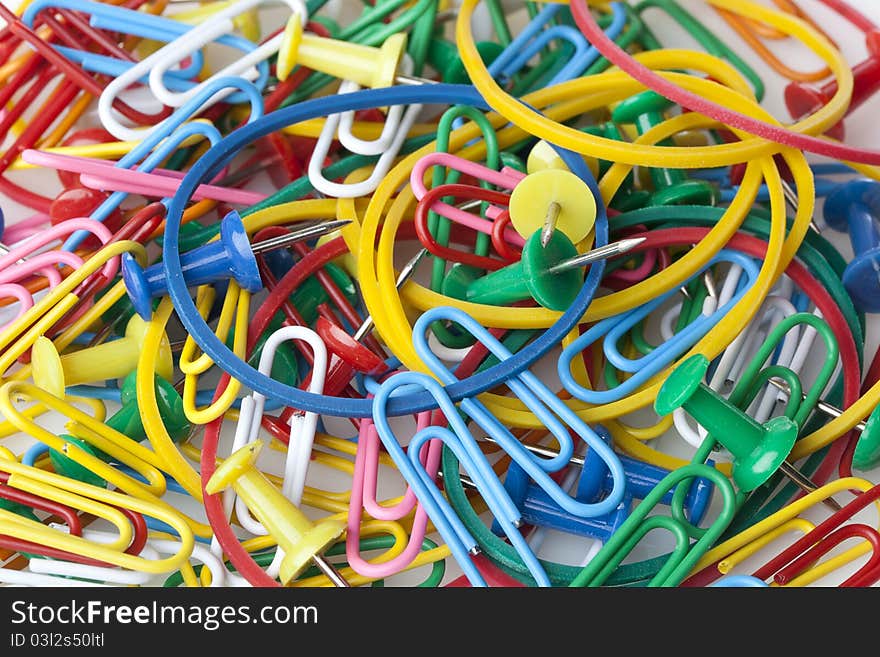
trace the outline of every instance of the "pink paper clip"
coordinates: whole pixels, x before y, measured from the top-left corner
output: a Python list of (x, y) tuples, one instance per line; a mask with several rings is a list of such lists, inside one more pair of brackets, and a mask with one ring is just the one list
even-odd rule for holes
[[(361, 514), (362, 510), (377, 520), (398, 520), (408, 515), (417, 504), (415, 493), (408, 487), (402, 498), (397, 504), (385, 506), (376, 501), (377, 476), (379, 463), (380, 441), (373, 421), (367, 418), (361, 421), (354, 469), (347, 527), (346, 554), (349, 563), (356, 572), (367, 577), (388, 577), (405, 568), (419, 553), (424, 539), (429, 518), (420, 504), (416, 509), (409, 541), (403, 551), (392, 559), (379, 563), (369, 562), (362, 558), (359, 551)], [(428, 474), (436, 478), (442, 451), (442, 443), (438, 440), (432, 440), (425, 445), (419, 458)], [(432, 422), (430, 410), (417, 415), (417, 430), (423, 429)]]
[[(414, 166), (409, 179), (416, 198), (421, 199), (428, 191), (424, 183), (425, 172), (432, 166), (444, 166), (485, 181), (504, 189), (512, 190), (527, 175), (506, 166), (499, 172), (474, 162), (443, 152), (434, 152), (422, 157)], [(491, 235), (493, 222), (479, 217), (464, 210), (440, 201), (431, 204), (431, 210), (451, 220), (469, 227), (477, 231)], [(513, 246), (522, 247), (526, 240), (512, 228), (507, 228), (504, 233), (507, 241)], [(494, 218), (502, 213), (503, 209), (490, 206), (486, 216)]]
[[(114, 161), (58, 154), (29, 149), (21, 155), (27, 163), (80, 174), (80, 181), (84, 186), (105, 191), (115, 191), (139, 194), (149, 197), (166, 198), (174, 195), (185, 173), (164, 169), (156, 169), (150, 173), (117, 167)], [(207, 184), (198, 185), (192, 196), (193, 200), (209, 199), (221, 202), (247, 206), (255, 204), (265, 199), (265, 194)]]

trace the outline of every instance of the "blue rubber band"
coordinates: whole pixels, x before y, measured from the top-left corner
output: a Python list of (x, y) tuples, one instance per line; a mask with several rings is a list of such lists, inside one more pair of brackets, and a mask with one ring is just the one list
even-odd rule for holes
[[(236, 130), (206, 152), (187, 173), (170, 203), (166, 221), (163, 264), (168, 281), (169, 292), (180, 320), (202, 350), (220, 367), (243, 384), (267, 397), (306, 411), (341, 417), (370, 417), (372, 400), (329, 397), (307, 392), (271, 379), (245, 363), (218, 339), (199, 315), (189, 294), (180, 269), (179, 237), (182, 215), (189, 200), (198, 185), (214, 176), (245, 146), (266, 135), (295, 123), (340, 112), (401, 104), (468, 104), (489, 110), (479, 93), (470, 85), (437, 84), (413, 87), (406, 86), (364, 90), (347, 94), (312, 99), (281, 109)], [(453, 401), (476, 396), (517, 375), (558, 345), (571, 329), (577, 325), (588, 307), (604, 271), (602, 262), (591, 267), (581, 291), (559, 320), (512, 357), (468, 378), (450, 385), (445, 389)], [(557, 149), (568, 167), (585, 181), (597, 200), (596, 245), (606, 244), (608, 239), (607, 218), (598, 188), (581, 155), (562, 149)], [(388, 413), (393, 416), (412, 414), (435, 407), (429, 394), (425, 392), (389, 399)]]

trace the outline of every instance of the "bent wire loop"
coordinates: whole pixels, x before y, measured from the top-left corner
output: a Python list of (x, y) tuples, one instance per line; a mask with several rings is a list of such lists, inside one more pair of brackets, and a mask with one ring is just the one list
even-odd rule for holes
[[(292, 414), (289, 424), (290, 436), (284, 466), (281, 493), (295, 505), (300, 506), (302, 498), (316, 430), (318, 415), (312, 411)], [(312, 348), (314, 361), (309, 391), (320, 394), (323, 390), (328, 358), (325, 344), (318, 334), (308, 327), (288, 326), (273, 332), (265, 342), (258, 367), (259, 371), (268, 375), (271, 371), (276, 351), (281, 344), (290, 340), (302, 340)], [(257, 439), (267, 398), (258, 391), (242, 398), (238, 422), (232, 445), (232, 453)], [(245, 529), (256, 535), (266, 535), (267, 531), (260, 522), (253, 518), (245, 502), (228, 488), (223, 494), (224, 507), (231, 511), (234, 504), (237, 519)], [(278, 576), (285, 553), (279, 546), (266, 573), (271, 577)], [(212, 543), (212, 548), (217, 556), (221, 556), (221, 548), (216, 539)]]
[[(549, 458), (542, 458), (527, 450), (501, 421), (491, 413), (479, 399), (470, 397), (460, 400), (461, 409), (479, 426), (488, 433), (519, 466), (565, 510), (582, 517), (594, 517), (614, 511), (623, 499), (625, 490), (625, 473), (619, 458), (603, 439), (581, 419), (531, 371), (525, 370), (504, 382), (541, 421), (559, 442), (559, 455)], [(511, 357), (512, 353), (484, 327), (463, 311), (449, 307), (437, 307), (429, 310), (421, 315), (414, 325), (413, 338), (417, 353), (433, 374), (447, 386), (459, 380), (429, 348), (427, 336), (432, 322), (447, 320), (454, 322), (470, 333), (498, 360), (503, 361)], [(556, 471), (567, 465), (573, 453), (572, 433), (582, 439), (601, 459), (611, 473), (613, 484), (606, 498), (594, 503), (583, 503), (572, 498), (548, 473)]]
[[(721, 320), (723, 316), (737, 304), (758, 276), (758, 267), (753, 259), (739, 252), (722, 249), (710, 261), (707, 266), (722, 262), (729, 262), (741, 266), (747, 275), (746, 280), (731, 299), (709, 315), (701, 315), (666, 343), (637, 360), (625, 359), (617, 349), (616, 344), (630, 329), (660, 307), (679, 290), (672, 290), (624, 314), (607, 318), (597, 323), (564, 348), (558, 361), (558, 372), (565, 390), (579, 400), (595, 404), (609, 403), (620, 399), (631, 393), (685, 352)], [(608, 360), (620, 369), (634, 373), (627, 380), (608, 390), (590, 390), (578, 383), (571, 372), (572, 362), (584, 350), (604, 336), (603, 349)], [(689, 280), (702, 275), (701, 271)]]
[[(551, 586), (545, 571), (518, 529), (520, 515), (457, 409), (440, 384), (430, 376), (416, 372), (400, 372), (389, 377), (376, 389), (373, 407), (373, 419), (379, 436), (401, 473), (415, 492), (435, 526), (449, 546), (452, 553), (473, 586), (486, 586), (485, 580), (469, 557), (480, 550), (477, 543), (422, 465), (419, 456), (423, 446), (433, 440), (441, 441), (456, 455), (478, 490), (501, 528), (528, 567), (529, 571), (539, 586)], [(395, 390), (403, 388), (420, 389), (429, 391), (452, 428), (429, 425), (415, 433), (405, 451), (397, 438), (388, 419), (385, 409)]]
[[(348, 514), (346, 542), (346, 556), (352, 568), (360, 574), (373, 577), (385, 577), (399, 571), (411, 563), (421, 549), (429, 519), (424, 507), (420, 504), (413, 488), (408, 486), (403, 496), (395, 505), (381, 505), (376, 498), (380, 438), (372, 419), (366, 418), (360, 421)], [(412, 512), (414, 507), (415, 511), (407, 543), (401, 553), (390, 559), (382, 559), (377, 562), (368, 561), (360, 556), (360, 541), (362, 514), (366, 512), (369, 516), (378, 520), (400, 520)], [(442, 448), (442, 441), (431, 440), (420, 450), (419, 463), (432, 480), (437, 476)], [(420, 431), (432, 423), (432, 410), (417, 414), (415, 430)]]
[[(675, 537), (675, 546), (660, 569), (648, 583), (649, 587), (677, 587), (687, 576), (693, 566), (713, 545), (731, 522), (736, 512), (735, 490), (727, 477), (711, 466), (700, 464), (689, 464), (669, 473), (641, 502), (585, 568), (580, 571), (569, 585), (575, 587), (600, 587), (642, 539), (654, 529), (666, 529)], [(701, 537), (692, 543), (686, 527), (672, 517), (649, 514), (667, 492), (681, 483), (696, 477), (705, 477), (715, 484), (722, 497), (722, 509)]]

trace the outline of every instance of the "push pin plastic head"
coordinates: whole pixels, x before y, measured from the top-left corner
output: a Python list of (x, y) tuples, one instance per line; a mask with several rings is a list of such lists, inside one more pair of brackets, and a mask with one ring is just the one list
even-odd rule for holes
[[(325, 222), (298, 228), (289, 234), (252, 244), (249, 240), (239, 213), (233, 210), (222, 219), (219, 239), (182, 254), (180, 260), (183, 275), (188, 287), (197, 286), (234, 278), (241, 288), (253, 293), (260, 291), (263, 286), (255, 254), (283, 248), (293, 243), (319, 237), (347, 225), (351, 221), (341, 220)], [(122, 254), (122, 273), (127, 292), (137, 313), (146, 320), (152, 316), (152, 299), (166, 295), (168, 288), (164, 267), (161, 262), (143, 269), (130, 254)]]
[(584, 277), (578, 268), (627, 252), (642, 242), (646, 238), (635, 238), (622, 240), (579, 254), (570, 240), (562, 232), (553, 232), (545, 245), (541, 231), (537, 231), (525, 242), (520, 261), (485, 275), (479, 269), (459, 264), (452, 267), (444, 280), (442, 288), (443, 294), (475, 303), (494, 305), (506, 305), (531, 298), (549, 310), (564, 311), (569, 307), (582, 287)]
[(322, 571), (332, 567), (321, 556), (342, 534), (345, 529), (345, 522), (327, 518), (314, 524), (254, 466), (264, 443), (257, 441), (244, 446), (227, 458), (211, 477), (205, 487), (207, 493), (216, 494), (231, 486), (278, 544), (285, 554), (279, 573), (282, 583), (286, 585), (293, 580), (314, 560)]
[(865, 312), (874, 313), (880, 312), (880, 232), (877, 221), (880, 216), (880, 183), (870, 180), (853, 180), (836, 187), (826, 198), (823, 211), (826, 223), (834, 230), (848, 232), (855, 256), (843, 271), (842, 280), (856, 307)]
[(543, 242), (549, 245), (550, 235), (558, 229), (572, 242), (576, 244), (585, 239), (594, 226), (597, 212), (596, 200), (587, 184), (572, 172), (559, 169), (544, 169), (528, 175), (516, 184), (510, 196), (509, 209), (512, 227), (523, 237), (527, 239), (536, 231), (543, 231)]
[(364, 87), (377, 88), (392, 86), (396, 81), (398, 70), (407, 45), (407, 34), (398, 32), (386, 39), (381, 47), (377, 48), (304, 33), (302, 22), (298, 14), (292, 14), (288, 20), (277, 57), (276, 74), (279, 80), (285, 81), (297, 64), (342, 79), (351, 80)]
[[(652, 167), (650, 173), (654, 189), (650, 199), (654, 205), (713, 204), (716, 199), (716, 190), (712, 184), (701, 180), (689, 179), (681, 170), (658, 167)], [(647, 91), (628, 98), (617, 105), (612, 114), (612, 119), (615, 123), (634, 124), (640, 136), (665, 120), (663, 113), (673, 103), (661, 95), (651, 91)], [(662, 141), (659, 145), (672, 145)]]
[(703, 354), (697, 354), (683, 361), (664, 382), (656, 398), (654, 406), (658, 414), (665, 416), (682, 407), (700, 423), (710, 434), (734, 456), (733, 479), (741, 490), (750, 491), (762, 485), (783, 465), (797, 438), (798, 424), (784, 416), (775, 417), (762, 425), (706, 385), (703, 380), (711, 362)]
[[(880, 31), (872, 30), (866, 33), (867, 58), (853, 67), (853, 89), (846, 112), (846, 116), (861, 105), (880, 88)], [(817, 87), (794, 81), (788, 84), (784, 91), (784, 98), (787, 109), (794, 120), (798, 121), (816, 112), (826, 105), (837, 92), (838, 86), (836, 79)], [(826, 135), (841, 141), (845, 139), (845, 125), (843, 119), (825, 131)]]
[[(149, 324), (138, 316), (133, 316), (129, 321), (123, 338), (60, 356), (53, 342), (44, 336), (38, 337), (32, 347), (31, 364), (34, 384), (60, 398), (64, 397), (66, 387), (75, 385), (120, 378), (135, 370), (143, 348)], [(163, 335), (159, 345), (156, 372), (168, 381), (173, 375), (173, 367), (171, 349), (167, 336)]]
[(880, 406), (876, 406), (864, 424), (853, 455), (852, 462), (853, 467), (863, 470), (870, 470), (880, 464)]

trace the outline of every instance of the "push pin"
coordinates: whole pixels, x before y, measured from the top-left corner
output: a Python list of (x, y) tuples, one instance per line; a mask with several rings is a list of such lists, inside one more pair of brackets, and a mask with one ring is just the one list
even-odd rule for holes
[(588, 236), (594, 225), (597, 212), (596, 200), (587, 184), (572, 172), (563, 169), (547, 168), (530, 173), (520, 180), (512, 190), (509, 203), (509, 212), (513, 228), (524, 238), (528, 239), (535, 231), (540, 230), (542, 246), (548, 246), (554, 233), (558, 228), (573, 243), (578, 243)]
[(880, 183), (864, 178), (844, 183), (835, 188), (826, 198), (823, 211), (825, 222), (834, 230), (848, 232), (855, 256), (842, 273), (842, 281), (854, 304), (859, 310), (869, 313), (880, 313), (880, 279), (877, 274), (880, 269), (880, 230), (876, 219), (880, 216)]
[[(861, 435), (858, 439), (852, 460), (853, 467), (863, 470), (870, 470), (880, 464), (880, 406), (876, 406), (865, 422), (858, 422), (853, 428), (859, 431)], [(820, 399), (816, 405), (816, 409), (828, 416), (834, 418), (842, 416), (844, 411)], [(769, 378), (768, 382), (786, 394), (790, 394), (790, 390), (787, 384), (774, 378)], [(801, 392), (802, 398), (806, 399), (807, 395)]]
[(460, 268), (444, 281), (442, 292), (448, 296), (465, 300), (470, 302), (504, 306), (522, 300), (532, 298), (543, 307), (557, 311), (564, 311), (569, 307), (583, 285), (583, 277), (578, 268), (628, 252), (646, 239), (644, 238), (623, 239), (579, 255), (574, 245), (563, 232), (554, 232), (545, 246), (541, 231), (535, 231), (525, 243), (520, 261), (479, 277), (479, 271), (472, 268)]
[(254, 466), (264, 443), (257, 441), (244, 446), (235, 452), (220, 465), (205, 486), (206, 493), (216, 494), (231, 486), (284, 552), (279, 574), (281, 581), (285, 586), (301, 574), (311, 561), (338, 587), (351, 587), (333, 565), (321, 555), (341, 536), (345, 529), (345, 522), (327, 518), (314, 524), (289, 500)]
[[(65, 387), (124, 377), (136, 369), (149, 327), (148, 322), (134, 315), (127, 324), (124, 337), (81, 350), (60, 355), (52, 341), (44, 336), (38, 337), (33, 344), (31, 356), (32, 378), (37, 386), (59, 398), (65, 398)], [(169, 380), (173, 377), (173, 367), (171, 349), (167, 336), (163, 334), (157, 355), (156, 373), (164, 379)]]
[[(716, 191), (712, 184), (705, 181), (687, 178), (686, 174), (679, 170), (652, 166), (650, 173), (654, 188), (651, 198), (651, 205), (679, 205), (686, 204), (713, 205), (716, 200)], [(671, 101), (656, 93), (651, 91), (638, 94), (621, 102), (612, 112), (612, 119), (615, 123), (635, 125), (640, 136), (664, 121), (663, 111), (671, 105)], [(671, 142), (663, 141), (658, 145), (672, 145)]]
[[(104, 421), (107, 426), (137, 442), (143, 441), (147, 436), (142, 420), (137, 397), (136, 382), (137, 372), (133, 371), (126, 376), (121, 387), (120, 409)], [(155, 379), (156, 400), (160, 417), (172, 441), (180, 442), (190, 435), (192, 427), (185, 415), (181, 397), (168, 381), (157, 375)], [(91, 471), (57, 450), (49, 448), (49, 457), (55, 471), (67, 477), (100, 486), (105, 486), (106, 482)], [(102, 460), (109, 461), (110, 457), (90, 444), (85, 440), (91, 430), (75, 421), (68, 424), (67, 429), (71, 434), (62, 436), (68, 442), (74, 443), (82, 449)]]
[(301, 66), (345, 80), (351, 80), (362, 87), (381, 88), (399, 84), (415, 85), (434, 84), (433, 80), (403, 75), (398, 72), (407, 44), (407, 34), (398, 32), (387, 38), (379, 48), (305, 33), (299, 16), (293, 13), (288, 20), (278, 53), (275, 76), (281, 81), (285, 81), (297, 64)]
[[(318, 318), (315, 329), (333, 355), (327, 369), (327, 374), (323, 390), (325, 395), (338, 395), (351, 380), (355, 371), (377, 376), (388, 370), (384, 360), (364, 346), (360, 341), (374, 330), (374, 319), (368, 314), (352, 336), (322, 317)], [(423, 248), (418, 251), (401, 269), (396, 280), (396, 288), (400, 289), (413, 275), (418, 265), (428, 251)], [(311, 372), (301, 386), (307, 388), (311, 378)]]
[[(521, 467), (514, 463), (509, 467), (504, 483), (506, 490), (522, 512), (525, 523), (591, 537), (606, 541), (628, 516), (633, 499), (644, 499), (670, 471), (618, 453), (626, 478), (626, 497), (618, 508), (606, 515), (590, 518), (579, 517), (564, 510), (539, 486), (532, 481)], [(588, 450), (584, 457), (575, 456), (570, 459), (571, 466), (580, 468), (576, 491), (576, 499), (581, 502), (596, 502), (607, 496), (613, 488), (613, 477), (602, 459), (592, 450)], [(689, 520), (694, 526), (701, 523), (710, 504), (713, 492), (713, 483), (703, 478), (695, 478), (688, 489), (683, 505)], [(549, 458), (559, 456), (555, 451), (540, 446), (524, 445), (532, 453)], [(659, 502), (670, 506), (673, 498), (673, 491), (669, 490)], [(611, 438), (607, 431), (597, 429), (597, 433), (609, 445)]]
[[(871, 30), (866, 34), (867, 58), (852, 68), (853, 80), (853, 88), (845, 116), (860, 106), (880, 89), (880, 30)], [(784, 98), (788, 111), (794, 120), (798, 121), (816, 112), (826, 105), (838, 90), (837, 80), (833, 80), (818, 88), (799, 82), (792, 82), (785, 87)], [(824, 132), (829, 136), (842, 142), (846, 138), (843, 119)]]
[(706, 385), (703, 380), (710, 364), (709, 358), (701, 354), (695, 354), (679, 365), (665, 381), (657, 395), (654, 406), (658, 414), (665, 417), (681, 406), (706, 429), (710, 435), (728, 450), (734, 456), (733, 479), (741, 490), (749, 492), (764, 484), (783, 464), (794, 445), (798, 434), (798, 425), (789, 418), (782, 416), (775, 417), (762, 425)]
[[(180, 258), (182, 272), (188, 286), (198, 286), (232, 278), (244, 289), (253, 293), (261, 290), (263, 285), (255, 255), (283, 248), (294, 243), (318, 237), (338, 229), (348, 224), (350, 220), (337, 220), (319, 223), (300, 228), (288, 234), (256, 243), (249, 242), (241, 217), (236, 211), (231, 211), (221, 222), (220, 239), (182, 254)], [(129, 296), (136, 311), (142, 318), (149, 320), (152, 315), (152, 299), (167, 294), (168, 288), (163, 265), (158, 263), (143, 269), (130, 254), (122, 254), (122, 275)]]

